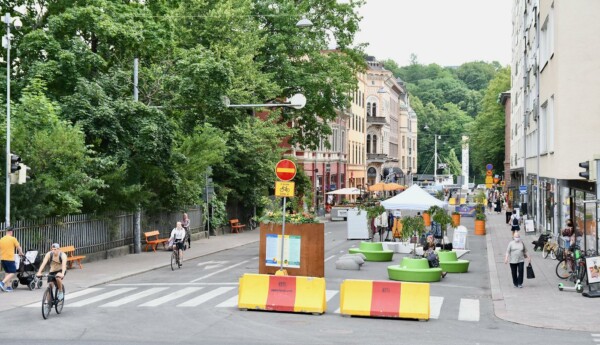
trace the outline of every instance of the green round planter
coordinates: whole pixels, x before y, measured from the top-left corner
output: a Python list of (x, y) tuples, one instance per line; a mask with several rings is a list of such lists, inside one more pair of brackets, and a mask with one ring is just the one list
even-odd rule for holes
[(464, 273), (468, 272), (469, 262), (468, 260), (458, 260), (457, 257), (456, 252), (452, 251), (440, 251), (438, 253), (440, 264), (441, 269), (446, 272), (451, 273)]
[(390, 250), (373, 251), (367, 250), (363, 250), (359, 248), (350, 248), (348, 252), (352, 254), (361, 253), (365, 255), (365, 261), (384, 262), (388, 261), (392, 261), (393, 256), (394, 252)]
[(411, 258), (405, 257), (399, 265), (388, 266), (388, 276), (390, 280), (413, 282), (435, 282), (440, 281), (442, 270), (441, 268), (430, 268), (427, 259), (423, 258)]

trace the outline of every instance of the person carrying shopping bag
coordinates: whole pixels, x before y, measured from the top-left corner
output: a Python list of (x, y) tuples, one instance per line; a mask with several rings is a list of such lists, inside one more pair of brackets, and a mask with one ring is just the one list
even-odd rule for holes
[(531, 259), (524, 244), (521, 240), (520, 235), (518, 231), (514, 231), (513, 235), (513, 239), (508, 245), (506, 252), (505, 258), (504, 260), (505, 264), (510, 262), (511, 271), (513, 284), (515, 288), (523, 288), (524, 268), (524, 262), (526, 257), (531, 264)]

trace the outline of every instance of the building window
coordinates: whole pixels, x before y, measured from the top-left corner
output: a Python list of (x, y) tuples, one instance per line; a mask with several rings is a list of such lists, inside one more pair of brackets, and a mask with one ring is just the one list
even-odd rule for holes
[(548, 149), (549, 153), (554, 151), (554, 96), (551, 96), (549, 100), (547, 112), (547, 123)]
[(367, 135), (367, 144), (366, 142), (367, 146), (367, 153), (371, 153), (371, 135)]
[(541, 27), (540, 36), (540, 67), (543, 68), (548, 61), (552, 56), (554, 52), (554, 9), (553, 5), (552, 5)]

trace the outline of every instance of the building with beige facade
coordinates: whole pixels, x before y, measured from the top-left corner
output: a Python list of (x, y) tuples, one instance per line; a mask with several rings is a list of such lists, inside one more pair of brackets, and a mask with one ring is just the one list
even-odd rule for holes
[(360, 71), (357, 75), (357, 86), (353, 93), (352, 101), (350, 109), (350, 117), (347, 124), (348, 140), (348, 148), (347, 178), (348, 182), (345, 184), (349, 187), (364, 188), (366, 181), (366, 132), (367, 128), (366, 117), (365, 91), (366, 87), (366, 73)]
[(597, 18), (600, 13), (600, 2), (595, 0), (568, 1), (564, 0), (516, 0), (513, 9), (513, 49), (511, 103), (512, 107), (511, 126), (511, 171), (514, 185), (527, 186), (527, 193), (517, 199), (537, 230), (557, 233), (565, 224), (567, 218), (573, 219), (577, 231), (582, 235), (579, 239), (582, 248), (597, 249), (598, 244), (596, 203), (583, 202), (587, 200), (597, 200), (595, 182), (579, 177), (579, 163), (593, 159), (594, 155), (600, 153), (600, 118), (599, 85), (597, 81), (600, 77), (600, 41), (598, 35), (600, 24)]
[(367, 122), (366, 143), (367, 165), (367, 184), (371, 185), (383, 181), (410, 184), (408, 169), (416, 165), (416, 114), (409, 108), (407, 91), (402, 80), (395, 78), (392, 72), (383, 68), (383, 63), (378, 61), (373, 57), (368, 57), (367, 61), (368, 65), (366, 83), (366, 116)]

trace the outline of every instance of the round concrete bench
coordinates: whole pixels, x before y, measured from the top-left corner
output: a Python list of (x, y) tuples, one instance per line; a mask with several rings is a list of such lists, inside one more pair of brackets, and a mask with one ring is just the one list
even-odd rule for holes
[(442, 269), (438, 267), (436, 268), (430, 268), (428, 260), (424, 258), (411, 258), (405, 257), (399, 265), (388, 266), (388, 277), (392, 280), (412, 282), (436, 282), (441, 280)]
[(349, 251), (350, 254), (362, 253), (365, 257), (365, 261), (374, 261), (378, 262), (391, 261), (393, 257), (394, 252), (391, 250), (384, 250), (382, 243), (374, 242), (361, 242), (359, 248), (350, 248)]
[(458, 260), (456, 252), (452, 251), (439, 251), (438, 253), (440, 265), (443, 271), (451, 273), (467, 273), (469, 265), (469, 260)]

